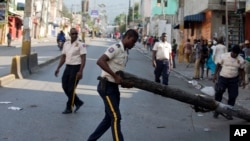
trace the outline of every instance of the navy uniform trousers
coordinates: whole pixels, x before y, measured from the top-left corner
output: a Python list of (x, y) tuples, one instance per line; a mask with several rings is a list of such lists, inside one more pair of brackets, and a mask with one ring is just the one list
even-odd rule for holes
[(236, 99), (238, 95), (238, 89), (239, 85), (238, 87), (239, 78), (238, 76), (233, 78), (227, 78), (220, 76), (219, 75), (218, 81), (215, 86), (215, 100), (221, 102), (223, 95), (223, 94), (226, 90), (227, 88), (228, 90), (228, 105), (234, 106), (235, 104)]
[(164, 59), (166, 60), (156, 60), (156, 67), (154, 71), (155, 77), (155, 82), (161, 83), (160, 79), (161, 75), (162, 77), (163, 84), (168, 85), (169, 71), (170, 73), (169, 68), (169, 63), (168, 59)]
[(89, 141), (95, 141), (98, 139), (111, 127), (112, 131), (113, 141), (124, 141), (120, 126), (121, 116), (119, 108), (120, 100), (120, 94), (118, 86), (118, 84), (106, 81), (105, 88), (106, 89), (102, 89), (102, 84), (101, 80), (98, 85), (97, 90), (99, 94), (103, 100), (105, 107), (105, 116), (94, 132), (94, 133), (91, 134), (88, 140)]
[[(79, 81), (78, 79), (76, 82), (76, 75), (80, 68), (80, 65), (66, 65), (66, 67), (63, 74), (62, 79), (62, 86), (65, 93), (68, 98), (68, 100), (66, 106), (67, 109), (72, 110), (71, 108), (72, 104), (73, 97), (74, 87), (76, 87)], [(82, 103), (82, 102), (75, 93), (74, 104), (77, 105), (78, 105)]]

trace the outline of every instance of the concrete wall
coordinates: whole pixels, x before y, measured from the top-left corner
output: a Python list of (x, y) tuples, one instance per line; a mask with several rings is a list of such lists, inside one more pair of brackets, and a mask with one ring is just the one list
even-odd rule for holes
[(226, 36), (225, 29), (226, 28), (225, 25), (222, 24), (222, 16), (226, 14), (225, 13), (224, 11), (213, 11), (212, 14), (212, 19), (211, 21), (212, 25), (211, 32), (211, 36), (214, 37)]
[(196, 14), (202, 12), (208, 8), (208, 4), (209, 0), (198, 0), (200, 1), (194, 0), (185, 0), (184, 3), (184, 16)]

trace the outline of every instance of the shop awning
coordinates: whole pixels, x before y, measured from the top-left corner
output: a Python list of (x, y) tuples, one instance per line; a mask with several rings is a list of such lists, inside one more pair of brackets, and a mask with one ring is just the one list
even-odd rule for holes
[(184, 17), (184, 21), (187, 22), (201, 22), (205, 20), (205, 13), (197, 13), (199, 14), (189, 15)]
[[(184, 22), (184, 29), (192, 28), (191, 27), (191, 26), (188, 22)], [(173, 28), (174, 29), (180, 29), (180, 24), (176, 24), (178, 25), (174, 25)]]

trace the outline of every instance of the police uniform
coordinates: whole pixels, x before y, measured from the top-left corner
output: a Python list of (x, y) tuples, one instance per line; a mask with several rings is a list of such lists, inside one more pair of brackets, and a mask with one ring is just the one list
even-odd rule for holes
[(167, 43), (169, 42), (163, 42), (162, 41), (155, 43), (155, 44), (152, 50), (155, 51), (156, 51), (156, 67), (154, 71), (155, 77), (155, 82), (161, 83), (160, 82), (160, 77), (162, 74), (162, 78), (163, 84), (168, 85), (168, 80), (170, 69), (169, 62), (171, 58), (172, 49), (171, 44)]
[[(74, 87), (76, 87), (79, 81), (80, 80), (76, 80), (76, 76), (77, 72), (79, 72), (81, 64), (81, 58), (80, 56), (87, 53), (85, 44), (77, 40), (75, 42), (71, 43), (71, 41), (66, 41), (63, 47), (62, 54), (65, 54), (66, 56), (65, 62), (66, 66), (62, 78), (62, 86), (64, 91), (68, 98), (66, 109), (71, 109), (72, 101), (73, 99)], [(78, 97), (75, 93), (74, 104), (77, 106), (81, 106), (83, 103)]]
[(215, 100), (220, 101), (222, 100), (222, 96), (226, 89), (228, 89), (228, 97), (229, 95), (228, 101), (228, 105), (234, 106), (236, 99), (238, 95), (238, 91), (239, 73), (239, 69), (244, 69), (244, 65), (245, 63), (243, 58), (239, 55), (235, 58), (232, 58), (231, 56), (231, 52), (229, 52), (221, 55), (221, 57), (218, 61), (219, 64), (221, 64), (222, 68), (219, 75), (218, 81), (215, 88), (216, 91), (215, 96)]
[[(108, 80), (106, 81), (100, 81), (98, 85), (98, 92), (102, 98), (104, 102), (105, 108), (105, 117), (94, 132), (94, 133), (90, 135), (88, 141), (95, 141), (103, 135), (110, 127), (111, 126), (113, 138), (114, 141), (123, 141), (123, 136), (121, 132), (120, 124), (121, 116), (119, 108), (120, 100), (120, 94), (118, 86), (113, 77), (109, 74), (103, 70), (102, 69), (101, 76), (103, 78)], [(107, 62), (110, 68), (113, 72), (118, 72), (116, 71), (124, 70), (127, 60), (127, 52), (124, 48), (123, 44), (121, 42), (118, 44), (112, 45), (112, 46), (108, 48), (104, 54), (107, 55), (110, 60)]]

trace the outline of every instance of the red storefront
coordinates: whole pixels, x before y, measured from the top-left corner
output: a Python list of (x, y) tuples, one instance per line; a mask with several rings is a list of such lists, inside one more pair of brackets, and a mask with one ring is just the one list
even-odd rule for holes
[(16, 15), (9, 15), (8, 18), (8, 24), (9, 32), (11, 33), (12, 39), (13, 40), (18, 39), (22, 39), (22, 21), (20, 17)]

